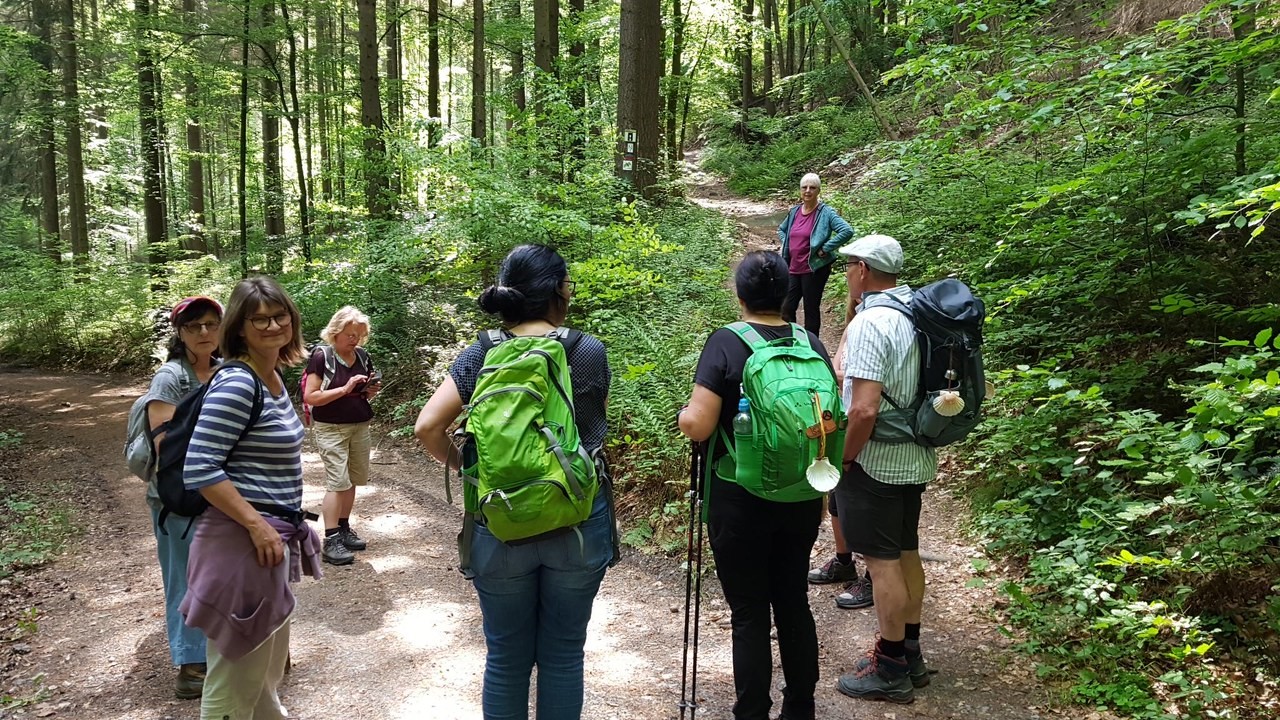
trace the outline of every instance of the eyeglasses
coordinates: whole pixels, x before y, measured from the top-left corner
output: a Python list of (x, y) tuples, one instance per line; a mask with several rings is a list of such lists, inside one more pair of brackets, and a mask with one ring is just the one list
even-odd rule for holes
[(213, 321), (209, 322), (193, 322), (185, 323), (180, 327), (191, 334), (198, 334), (206, 330), (212, 333), (217, 332), (220, 327), (220, 321)]
[(571, 294), (576, 291), (576, 281), (567, 279), (564, 282), (568, 287)]
[(269, 328), (273, 321), (280, 328), (288, 327), (291, 323), (291, 315), (288, 313), (281, 313), (273, 316), (253, 316), (249, 318), (249, 321), (254, 328), (261, 331)]

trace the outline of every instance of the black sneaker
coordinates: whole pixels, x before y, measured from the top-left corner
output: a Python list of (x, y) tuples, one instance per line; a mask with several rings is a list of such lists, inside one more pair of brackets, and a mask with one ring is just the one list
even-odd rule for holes
[(874, 605), (872, 582), (869, 573), (847, 585), (842, 593), (836, 596), (835, 602), (838, 607), (844, 609), (858, 609), (870, 607)]
[(840, 582), (851, 582), (858, 578), (856, 563), (852, 561), (848, 564), (842, 564), (834, 557), (819, 568), (808, 572), (808, 582), (812, 584), (830, 584)]
[(355, 558), (351, 551), (344, 545), (341, 533), (328, 536), (324, 539), (322, 554), (322, 560), (327, 563), (335, 565), (347, 565), (353, 563)]
[(837, 688), (841, 693), (854, 698), (873, 700), (882, 700), (902, 704), (908, 704), (914, 701), (914, 688), (909, 675), (909, 666), (906, 659), (895, 659), (873, 650), (865, 658), (856, 663), (853, 670), (839, 678)]
[(342, 543), (349, 551), (359, 551), (367, 549), (367, 543), (356, 534), (348, 525), (347, 527), (340, 527), (338, 535), (342, 538)]

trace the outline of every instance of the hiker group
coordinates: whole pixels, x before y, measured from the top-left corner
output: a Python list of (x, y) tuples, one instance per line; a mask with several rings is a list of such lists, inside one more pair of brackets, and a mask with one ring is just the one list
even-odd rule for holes
[[(696, 658), (703, 522), (731, 616), (736, 720), (770, 719), (772, 674), (771, 626), (776, 627), (785, 683), (779, 719), (813, 720), (819, 671), (816, 627), (808, 602), (807, 584), (847, 581), (842, 607), (876, 606), (880, 639), (836, 684), (840, 693), (861, 698), (908, 702), (930, 679), (919, 642), (924, 582), (918, 536), (922, 492), (937, 470), (936, 447), (961, 439), (977, 424), (986, 390), (980, 356), (982, 305), (959, 281), (946, 280), (914, 290), (899, 281), (904, 261), (901, 245), (884, 234), (852, 240), (853, 229), (819, 198), (819, 179), (811, 173), (802, 179), (802, 199), (779, 229), (781, 252), (753, 251), (740, 260), (733, 277), (742, 320), (710, 333), (697, 364), (691, 398), (676, 414), (678, 429), (691, 439), (685, 676), (693, 659), (692, 687), (682, 687), (680, 714), (697, 709)], [(289, 583), (322, 575), (321, 564), (344, 565), (368, 545), (351, 526), (356, 488), (368, 482), (372, 406), (382, 380), (365, 348), (370, 319), (351, 306), (337, 311), (308, 357), (296, 304), (273, 279), (261, 276), (240, 281), (224, 308), (210, 297), (189, 297), (172, 308), (170, 356), (131, 413), (125, 458), (147, 483), (166, 597), (166, 620), (179, 697), (201, 697), (201, 717), (263, 720), (287, 717), (277, 692), (289, 662), (289, 626), (296, 602)], [(485, 720), (528, 718), (532, 670), (537, 667), (536, 718), (566, 720), (582, 717), (585, 640), (595, 597), (608, 568), (620, 560), (611, 479), (603, 453), (611, 369), (602, 340), (564, 326), (575, 286), (563, 257), (544, 245), (522, 245), (510, 251), (478, 305), (501, 322), (461, 352), (416, 419), (414, 432), (429, 454), (446, 466), (446, 495), (457, 472), (465, 513), (458, 541), (460, 569), (476, 586), (487, 650), (481, 698)], [(843, 263), (849, 285), (849, 321), (833, 361), (819, 338), (821, 296), (829, 273)], [(312, 530), (301, 504), (305, 417), (325, 466), (324, 538)], [(815, 571), (808, 567), (826, 503), (831, 509), (837, 556)], [(296, 411), (279, 369), (305, 361), (300, 412)], [(852, 554), (862, 554), (868, 574), (858, 574)], [(805, 327), (793, 322), (803, 300)]]

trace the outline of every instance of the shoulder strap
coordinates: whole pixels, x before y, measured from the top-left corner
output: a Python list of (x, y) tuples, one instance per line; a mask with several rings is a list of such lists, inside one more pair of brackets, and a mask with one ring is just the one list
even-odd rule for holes
[(911, 308), (890, 292), (879, 291), (871, 294), (879, 295), (888, 301), (885, 306), (895, 310), (905, 315), (914, 323), (914, 313)]
[[(235, 444), (239, 444), (257, 423), (260, 419), (264, 404), (263, 395), (263, 383), (252, 367), (241, 361), (228, 361), (217, 368), (219, 372), (228, 367), (238, 367), (248, 372), (254, 381), (254, 394), (248, 421), (240, 433)], [(280, 374), (279, 368), (275, 373)], [(213, 384), (211, 378), (209, 384)], [(282, 380), (284, 376), (280, 375)]]
[(374, 369), (371, 357), (365, 348), (358, 346), (355, 348), (358, 361), (366, 370), (370, 375)]
[(548, 337), (556, 340), (562, 344), (565, 350), (566, 361), (583, 336), (583, 332), (562, 326), (548, 334)]
[(812, 349), (812, 345), (810, 341), (808, 331), (797, 323), (792, 322), (791, 324), (793, 331), (793, 338), (797, 346), (805, 348)]
[(477, 341), (486, 354), (492, 349), (506, 340), (512, 337), (507, 331), (499, 329), (491, 329), (493, 330), (481, 331), (478, 335)]
[(753, 351), (763, 348), (768, 344), (755, 328), (751, 327), (748, 323), (741, 321), (726, 325), (726, 328), (738, 335), (749, 348)]

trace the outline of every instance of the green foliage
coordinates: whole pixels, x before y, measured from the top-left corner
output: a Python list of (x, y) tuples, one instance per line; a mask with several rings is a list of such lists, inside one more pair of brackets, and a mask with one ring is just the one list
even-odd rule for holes
[(10, 495), (0, 499), (0, 578), (7, 577), (17, 570), (42, 565), (58, 554), (72, 531), (68, 513), (56, 503), (45, 502), (30, 498)]
[(705, 159), (705, 168), (728, 176), (728, 186), (735, 191), (754, 196), (762, 196), (781, 188), (796, 189), (804, 172), (817, 171), (836, 160), (850, 148), (866, 145), (879, 137), (880, 129), (869, 112), (846, 109), (836, 105), (828, 105), (813, 112), (787, 117), (753, 116), (747, 128), (753, 143), (743, 143), (738, 139), (742, 131), (736, 114), (725, 112), (714, 118), (709, 132), (713, 144)]

